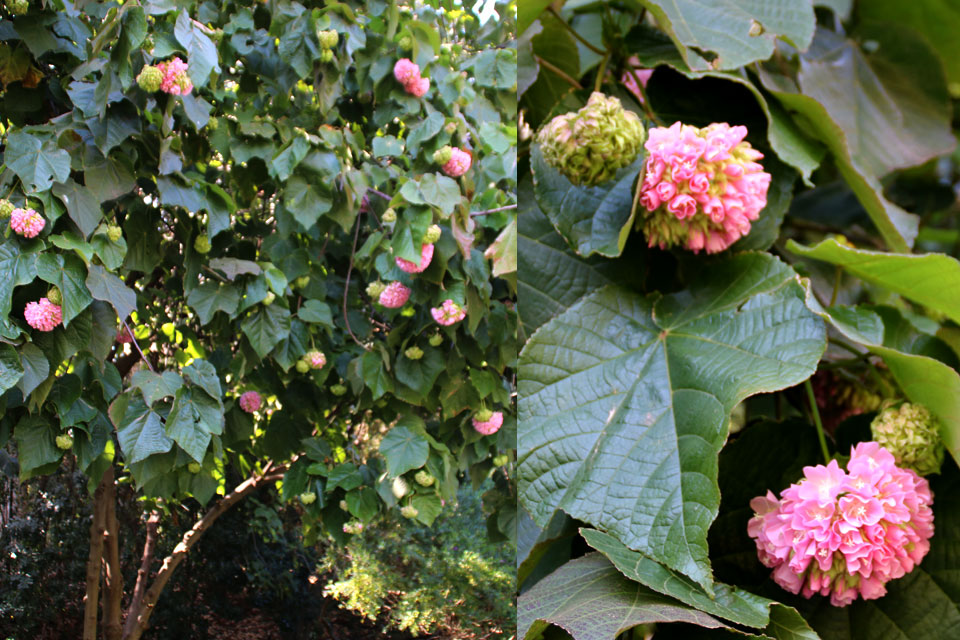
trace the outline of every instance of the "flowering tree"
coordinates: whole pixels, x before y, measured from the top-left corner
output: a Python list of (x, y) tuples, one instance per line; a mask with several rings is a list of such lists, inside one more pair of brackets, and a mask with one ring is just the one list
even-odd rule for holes
[(960, 634), (957, 515), (960, 449), (960, 331), (956, 144), (951, 117), (960, 93), (957, 42), (944, 34), (960, 27), (960, 15), (937, 2), (715, 2), (644, 0), (638, 3), (527, 3), (520, 6), (518, 47), (522, 166), (518, 245), (521, 336), (518, 409), (520, 638), (724, 638), (948, 639)]
[[(493, 477), (496, 488), (485, 496), (490, 536), (513, 536), (515, 522), (513, 364), (516, 357), (516, 99), (515, 7), (490, 4), (485, 21), (457, 3), (177, 2), (162, 0), (69, 3), (15, 0), (0, 15), (0, 70), (3, 144), (0, 211), (6, 231), (0, 245), (0, 439), (24, 481), (68, 463), (89, 476), (95, 514), (91, 524), (84, 638), (139, 639), (171, 574), (218, 516), (258, 487), (276, 483), (283, 498), (301, 503), (307, 541), (343, 537), (385, 509), (428, 524), (454, 499), (461, 480)], [(135, 587), (125, 595), (114, 498), (118, 483), (132, 484), (144, 499), (145, 540)], [(158, 510), (194, 500), (208, 508), (169, 557), (154, 558)], [(380, 445), (368, 456), (370, 437)]]

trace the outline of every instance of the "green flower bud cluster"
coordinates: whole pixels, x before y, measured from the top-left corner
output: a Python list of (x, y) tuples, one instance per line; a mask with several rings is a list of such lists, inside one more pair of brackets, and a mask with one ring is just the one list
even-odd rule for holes
[(442, 235), (442, 228), (438, 225), (434, 224), (429, 227), (426, 233), (423, 238), (423, 242), (428, 244), (432, 244), (437, 242)]
[(313, 492), (304, 492), (299, 495), (299, 499), (301, 503), (305, 505), (309, 505), (315, 502), (317, 495)]
[(410, 489), (408, 484), (402, 476), (399, 476), (394, 479), (391, 486), (391, 490), (395, 498), (399, 500), (408, 494)]
[(435, 478), (427, 471), (422, 469), (416, 473), (415, 477), (415, 481), (422, 486), (427, 487), (432, 486), (435, 482)]
[(327, 50), (335, 48), (339, 41), (339, 35), (337, 31), (333, 30), (323, 30), (317, 32), (317, 36), (322, 49)]
[(321, 63), (331, 63), (334, 58), (334, 54), (332, 50), (328, 49), (321, 50), (320, 59)]
[(402, 507), (401, 508), (401, 515), (407, 519), (411, 519), (416, 518), (419, 512), (416, 508), (411, 505), (407, 505)]
[(393, 208), (389, 208), (382, 214), (382, 221), (387, 223), (391, 223), (395, 222), (397, 218), (395, 210)]
[(367, 285), (366, 292), (369, 297), (374, 300), (379, 300), (380, 295), (388, 286), (379, 280)]
[(50, 303), (57, 305), (62, 305), (62, 296), (60, 290), (56, 287), (51, 287), (48, 291), (46, 296)]
[(409, 50), (412, 48), (413, 42), (412, 38), (409, 36), (403, 36), (400, 40), (398, 44), (398, 48), (403, 51)]
[(263, 306), (268, 306), (272, 305), (276, 298), (275, 292), (269, 291), (266, 296), (262, 302)]
[(494, 457), (492, 461), (495, 467), (500, 467), (505, 466), (509, 461), (509, 455), (504, 453), (505, 454), (500, 454)]
[(211, 116), (206, 126), (208, 130), (212, 132), (217, 130), (219, 126), (219, 121), (217, 117)]
[(14, 204), (8, 200), (4, 199), (0, 199), (0, 219), (9, 219), (14, 209), (16, 208)]
[(924, 405), (904, 403), (897, 407), (891, 407), (884, 410), (875, 417), (871, 424), (872, 439), (892, 453), (898, 466), (912, 469), (922, 476), (939, 472), (944, 459), (944, 445), (939, 434), (939, 422)]
[(444, 129), (447, 134), (452, 135), (456, 132), (458, 127), (457, 122), (451, 121), (445, 125)]
[(311, 370), (310, 364), (306, 361), (301, 359), (296, 362), (295, 367), (297, 372), (304, 374)]
[(445, 145), (433, 153), (433, 160), (436, 165), (444, 165), (451, 160), (453, 152), (451, 145)]
[(421, 359), (424, 354), (423, 350), (416, 346), (413, 346), (405, 350), (404, 354), (408, 359), (416, 361)]
[(56, 437), (55, 441), (58, 448), (62, 450), (66, 450), (70, 449), (73, 445), (74, 441), (73, 437), (68, 434), (61, 434)]
[(204, 254), (209, 253), (212, 247), (211, 242), (209, 238), (206, 234), (201, 234), (196, 237), (193, 245), (194, 249), (197, 253)]
[(161, 69), (155, 66), (147, 65), (142, 70), (136, 79), (139, 87), (145, 91), (152, 93), (160, 89), (163, 77), (163, 73)]
[(646, 137), (646, 132), (640, 119), (635, 113), (624, 110), (618, 99), (595, 91), (584, 107), (577, 111), (555, 117), (538, 132), (537, 139), (546, 162), (562, 173), (574, 184), (590, 186), (600, 184), (613, 178), (616, 171), (631, 164), (640, 152)]
[(201, 471), (201, 467), (200, 463), (194, 461), (189, 463), (187, 467), (188, 471), (192, 474), (196, 474)]
[(443, 342), (443, 336), (439, 333), (434, 333), (429, 339), (429, 344), (434, 347), (440, 346)]
[(114, 225), (109, 225), (107, 229), (107, 234), (110, 241), (116, 243), (120, 241), (122, 237), (122, 230), (120, 226)]
[(330, 391), (336, 396), (340, 396), (344, 395), (347, 391), (346, 386), (338, 383), (331, 386)]
[(295, 279), (293, 284), (295, 288), (300, 289), (306, 288), (310, 282), (310, 275), (304, 275)]
[(28, 0), (6, 0), (5, 4), (8, 11), (15, 16), (21, 16), (26, 14), (29, 9), (29, 4)]

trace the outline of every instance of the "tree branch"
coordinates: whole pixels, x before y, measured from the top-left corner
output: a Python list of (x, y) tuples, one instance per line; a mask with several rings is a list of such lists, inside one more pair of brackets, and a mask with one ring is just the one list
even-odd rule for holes
[(104, 539), (106, 507), (104, 496), (108, 482), (106, 473), (94, 493), (93, 515), (90, 530), (90, 544), (86, 575), (86, 589), (84, 598), (85, 608), (82, 640), (97, 640), (97, 625), (101, 563)]
[(342, 308), (344, 316), (345, 326), (352, 339), (360, 346), (367, 350), (366, 346), (362, 344), (353, 332), (349, 322), (347, 306), (350, 280), (354, 263), (354, 259), (356, 251), (362, 215), (358, 213), (353, 241), (352, 249), (345, 281)]
[(512, 204), (492, 209), (475, 212), (471, 212), (470, 215), (474, 217), (481, 216), (498, 212), (515, 209), (518, 207), (518, 204)]
[(103, 613), (103, 628), (105, 640), (121, 640), (122, 636), (121, 617), (121, 604), (123, 592), (123, 580), (119, 552), (119, 526), (116, 515), (116, 485), (114, 481), (114, 472), (112, 464), (105, 473), (107, 484), (104, 492), (105, 514), (104, 526), (106, 550), (103, 559), (105, 574)]
[(155, 551), (157, 540), (157, 533), (160, 520), (160, 513), (154, 509), (149, 515), (146, 522), (146, 535), (143, 550), (141, 564), (138, 570), (136, 581), (123, 630), (123, 637), (130, 635), (137, 624), (137, 617), (134, 613), (142, 608), (143, 599), (145, 594)]

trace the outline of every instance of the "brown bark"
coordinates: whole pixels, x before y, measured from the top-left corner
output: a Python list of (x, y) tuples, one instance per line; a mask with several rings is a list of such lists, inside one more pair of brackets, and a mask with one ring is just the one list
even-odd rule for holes
[(84, 617), (83, 640), (97, 640), (97, 621), (100, 581), (100, 573), (105, 529), (106, 503), (104, 499), (104, 495), (113, 478), (112, 472), (109, 476), (105, 474), (95, 491), (94, 498), (93, 517), (90, 529), (90, 545), (86, 575), (86, 592), (84, 598), (85, 608)]
[(123, 640), (139, 640), (146, 629), (150, 618), (161, 593), (177, 567), (185, 558), (190, 549), (219, 517), (238, 502), (265, 483), (281, 479), (283, 475), (284, 467), (272, 470), (271, 475), (249, 478), (240, 484), (209, 511), (186, 533), (170, 555), (165, 558), (154, 581), (147, 591), (137, 609), (132, 608), (128, 613), (128, 624), (132, 617), (135, 621), (129, 632), (125, 633)]
[(160, 520), (160, 513), (154, 510), (149, 516), (146, 523), (146, 535), (141, 562), (123, 630), (123, 637), (130, 636), (137, 623), (137, 616), (132, 612), (139, 611), (142, 607), (143, 599), (145, 594), (150, 573), (150, 567), (152, 563), (156, 546), (158, 525)]
[(105, 538), (106, 550), (103, 560), (105, 571), (104, 575), (103, 634), (105, 640), (121, 640), (122, 636), (121, 615), (121, 603), (123, 592), (123, 580), (119, 552), (119, 526), (116, 515), (116, 488), (112, 465), (105, 474), (105, 481), (108, 477), (108, 483), (104, 493), (105, 511)]

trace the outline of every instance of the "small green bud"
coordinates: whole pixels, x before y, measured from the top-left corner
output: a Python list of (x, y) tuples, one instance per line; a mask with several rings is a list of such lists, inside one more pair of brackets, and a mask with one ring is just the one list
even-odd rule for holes
[(755, 37), (759, 36), (763, 34), (765, 30), (762, 24), (756, 20), (754, 18), (751, 22), (748, 34), (751, 37)]
[(116, 243), (120, 241), (122, 237), (122, 228), (116, 225), (109, 225), (107, 229), (107, 234), (110, 241)]
[(309, 285), (310, 281), (310, 275), (305, 275), (299, 277), (294, 280), (294, 287), (298, 289), (302, 289)]
[(323, 49), (332, 49), (337, 46), (339, 39), (339, 35), (337, 31), (333, 30), (326, 30), (317, 32), (318, 39), (320, 44)]
[(189, 463), (187, 467), (188, 471), (192, 474), (196, 474), (200, 472), (202, 467), (200, 463), (194, 461)]
[(55, 439), (57, 447), (62, 450), (67, 450), (73, 446), (74, 438), (68, 434), (60, 434)]
[(217, 130), (219, 126), (219, 122), (218, 118), (211, 116), (207, 124), (207, 129), (212, 132)]
[(299, 494), (299, 499), (303, 505), (309, 505), (315, 502), (317, 497), (315, 493), (310, 491)]
[(440, 333), (434, 333), (429, 339), (429, 344), (434, 347), (440, 346), (443, 342), (444, 338)]
[(49, 301), (50, 302), (55, 305), (62, 305), (62, 296), (60, 290), (56, 287), (51, 287), (48, 291), (46, 296)]
[(398, 44), (398, 48), (402, 51), (410, 50), (412, 48), (413, 42), (412, 38), (409, 36), (402, 36)]
[(387, 288), (386, 284), (378, 280), (369, 284), (366, 289), (366, 292), (369, 297), (374, 300), (378, 300), (382, 292)]
[(458, 125), (456, 121), (451, 121), (446, 124), (444, 129), (447, 134), (452, 135), (457, 131)]
[(445, 145), (433, 154), (433, 163), (440, 165), (444, 165), (451, 160), (453, 151), (451, 145)]
[(537, 139), (546, 162), (562, 173), (574, 184), (590, 186), (606, 182), (613, 178), (619, 169), (629, 166), (641, 151), (646, 137), (646, 132), (640, 119), (634, 112), (624, 110), (619, 100), (594, 91), (586, 105), (578, 111), (556, 116), (538, 132)]
[(163, 73), (157, 66), (147, 65), (142, 70), (136, 79), (139, 87), (145, 91), (152, 93), (159, 90), (163, 79)]
[(347, 391), (347, 387), (342, 384), (337, 384), (331, 385), (330, 390), (335, 396), (340, 396), (344, 395)]
[(339, 503), (339, 507), (344, 511), (348, 511), (348, 505), (346, 501), (342, 499)]
[(302, 359), (297, 361), (295, 367), (296, 367), (296, 371), (302, 374), (309, 372), (311, 368), (309, 363), (305, 360)]
[(275, 292), (269, 291), (262, 302), (263, 306), (268, 306), (272, 305), (276, 298)]
[(944, 445), (939, 434), (939, 422), (924, 405), (904, 403), (898, 407), (887, 408), (876, 416), (871, 424), (872, 439), (888, 450), (894, 457), (898, 466), (911, 469), (923, 476), (939, 472), (944, 459)]
[(382, 221), (387, 223), (391, 223), (395, 222), (397, 218), (395, 210), (393, 208), (389, 208), (382, 214)]
[(440, 238), (442, 234), (442, 228), (438, 225), (434, 224), (429, 227), (426, 233), (423, 238), (423, 242), (428, 244), (432, 244), (437, 242)]
[(494, 457), (492, 461), (495, 467), (500, 467), (505, 466), (509, 461), (509, 456), (506, 454), (501, 454)]
[(320, 59), (321, 63), (329, 63), (333, 61), (334, 55), (333, 51), (329, 49), (321, 50)]
[(411, 505), (405, 505), (400, 510), (402, 516), (408, 519), (412, 519), (417, 517), (419, 512), (416, 508)]
[(482, 409), (474, 414), (473, 418), (479, 422), (486, 422), (490, 420), (493, 414), (493, 411), (486, 409)]
[(409, 493), (409, 486), (405, 479), (401, 476), (394, 479), (391, 486), (391, 490), (396, 499), (400, 499)]
[(416, 346), (414, 346), (405, 350), (404, 354), (408, 359), (416, 361), (422, 358), (424, 354), (423, 350)]
[(14, 209), (16, 208), (14, 204), (8, 200), (4, 199), (0, 199), (0, 219), (6, 219), (10, 217)]
[(195, 239), (193, 247), (196, 252), (202, 254), (206, 254), (210, 252), (211, 248), (211, 243), (209, 237), (205, 234), (200, 234)]
[(415, 477), (415, 481), (422, 486), (429, 487), (433, 485), (436, 479), (426, 470), (421, 470), (416, 473)]

